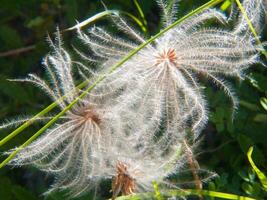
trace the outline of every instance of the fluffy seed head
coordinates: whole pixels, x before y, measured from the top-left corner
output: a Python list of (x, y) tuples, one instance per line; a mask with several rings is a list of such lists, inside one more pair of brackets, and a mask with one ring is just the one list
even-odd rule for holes
[[(199, 77), (205, 77), (224, 90), (232, 102), (234, 109), (237, 105), (237, 100), (234, 93), (229, 85), (222, 77), (234, 77), (243, 78), (243, 72), (249, 65), (258, 62), (257, 46), (253, 38), (248, 34), (241, 34), (244, 29), (244, 18), (241, 18), (235, 30), (225, 28), (202, 28), (202, 24), (211, 19), (227, 24), (226, 16), (214, 9), (210, 9), (189, 18), (147, 46), (111, 74), (106, 74), (106, 79), (95, 87), (91, 94), (70, 109), (66, 115), (60, 119), (59, 123), (47, 131), (44, 135), (23, 150), (12, 160), (10, 164), (19, 165), (33, 164), (46, 172), (56, 175), (56, 180), (50, 191), (65, 189), (70, 189), (70, 196), (77, 196), (94, 186), (103, 178), (112, 178), (113, 199), (120, 194), (127, 195), (135, 192), (152, 190), (152, 182), (156, 180), (166, 184), (165, 180), (171, 174), (176, 173), (185, 162), (185, 152), (180, 150), (183, 139), (188, 136), (188, 132), (194, 132), (196, 139), (207, 121), (207, 107)], [(76, 49), (79, 56), (87, 62), (99, 65), (104, 74), (106, 69), (117, 62), (140, 44), (144, 43), (145, 39), (119, 16), (112, 17), (119, 29), (129, 37), (128, 41), (113, 36), (103, 29), (95, 27), (90, 30), (88, 35), (78, 30), (79, 38), (89, 47), (93, 53), (89, 56)], [(57, 44), (50, 43), (55, 51), (44, 59), (44, 63), (49, 79), (48, 83), (32, 73), (27, 79), (19, 80), (33, 83), (41, 88), (55, 101), (64, 96), (65, 100), (59, 103), (61, 111), (83, 91), (76, 90), (72, 72), (73, 62), (69, 55), (61, 46), (61, 41), (58, 36)], [(164, 16), (164, 25), (168, 26), (175, 20), (176, 6), (167, 6), (164, 0), (158, 0)], [(244, 0), (244, 5), (250, 17), (259, 14), (254, 10), (261, 5), (254, 1)], [(84, 72), (94, 74), (90, 69), (80, 62), (76, 62), (80, 73), (83, 77), (87, 78)], [(258, 20), (251, 19), (253, 23)]]

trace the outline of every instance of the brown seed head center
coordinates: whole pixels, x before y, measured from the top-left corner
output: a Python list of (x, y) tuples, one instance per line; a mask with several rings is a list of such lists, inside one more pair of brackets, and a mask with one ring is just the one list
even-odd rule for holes
[(177, 57), (176, 51), (172, 48), (168, 48), (170, 49), (165, 50), (157, 56), (157, 63), (160, 64), (160, 63), (168, 61), (174, 63), (176, 61)]
[(113, 178), (112, 185), (113, 197), (111, 198), (115, 199), (120, 193), (123, 195), (127, 195), (132, 194), (135, 192), (136, 188), (136, 184), (134, 179), (130, 175), (128, 171), (128, 167), (124, 163), (119, 161), (117, 164), (116, 168), (117, 170), (117, 175)]
[(91, 120), (97, 124), (100, 124), (101, 123), (101, 119), (98, 113), (93, 109), (87, 109), (83, 111), (79, 114), (79, 119), (80, 121), (85, 122)]

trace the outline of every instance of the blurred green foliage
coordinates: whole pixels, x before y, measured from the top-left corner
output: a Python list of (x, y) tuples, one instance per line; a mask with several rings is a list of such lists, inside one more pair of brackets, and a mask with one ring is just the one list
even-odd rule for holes
[[(210, 116), (209, 122), (203, 133), (203, 144), (197, 157), (201, 166), (217, 173), (219, 176), (205, 185), (205, 189), (227, 192), (262, 199), (267, 198), (267, 193), (262, 187), (247, 159), (246, 154), (250, 146), (254, 145), (253, 159), (256, 164), (263, 172), (267, 172), (267, 141), (266, 137), (267, 123), (267, 69), (259, 65), (250, 68), (247, 72), (249, 78), (241, 82), (237, 80), (231, 80), (240, 100), (239, 108), (232, 119), (231, 114), (231, 105), (229, 100), (223, 92), (207, 82), (205, 90), (209, 104)], [(9, 82), (7, 79), (23, 77), (30, 72), (43, 76), (42, 58), (49, 50), (46, 40), (47, 34), (53, 35), (58, 26), (60, 30), (74, 26), (77, 20), (81, 21), (105, 9), (99, 0), (0, 0), (0, 54), (11, 51), (11, 55), (5, 56), (0, 56), (0, 117), (2, 121), (21, 115), (33, 115), (49, 104), (49, 100), (37, 89), (30, 85), (13, 82)], [(0, 170), (0, 199), (7, 200), (28, 200), (45, 199), (41, 196), (52, 182), (52, 178), (47, 176), (33, 168), (23, 168), (13, 169), (6, 167)], [(154, 1), (138, 0), (148, 21), (149, 32), (153, 34), (159, 30), (159, 10)], [(131, 0), (104, 0), (105, 5), (109, 8), (123, 10), (139, 16), (138, 11)], [(3, 152), (20, 144), (28, 138), (38, 126), (34, 125), (0, 149)], [(180, 5), (178, 17), (203, 4), (206, 0), (183, 0)], [(75, 39), (75, 33), (68, 32), (63, 35), (65, 46), (70, 45)], [(111, 197), (109, 189), (103, 184), (100, 189), (99, 199)], [(55, 200), (64, 199), (64, 194), (57, 193), (46, 198), (48, 200)], [(11, 50), (28, 47), (34, 45), (34, 49), (18, 54)], [(94, 194), (89, 194), (79, 199), (92, 199)], [(6, 136), (10, 130), (0, 132), (0, 138)], [(101, 25), (108, 25), (107, 21), (101, 20)]]

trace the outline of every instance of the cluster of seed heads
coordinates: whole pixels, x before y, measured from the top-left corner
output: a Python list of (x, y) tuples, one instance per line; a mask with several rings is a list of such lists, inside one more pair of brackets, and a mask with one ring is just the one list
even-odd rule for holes
[[(59, 34), (55, 42), (48, 40), (53, 50), (44, 60), (44, 67), (50, 80), (46, 81), (31, 73), (26, 79), (16, 79), (16, 81), (30, 82), (38, 86), (55, 101), (61, 98), (65, 99), (58, 106), (62, 110), (81, 94), (84, 90), (75, 88), (73, 65), (80, 76), (88, 81), (88, 87), (97, 78), (98, 74), (105, 74), (106, 78), (101, 82), (89, 93), (69, 110), (53, 127), (47, 130), (43, 135), (17, 154), (9, 164), (18, 166), (31, 164), (46, 172), (55, 176), (55, 180), (48, 193), (57, 190), (64, 190), (68, 189), (69, 197), (76, 197), (91, 189), (95, 189), (103, 179), (112, 179), (111, 187), (113, 200), (119, 195), (127, 195), (137, 192), (153, 190), (152, 181), (170, 187), (178, 187), (168, 179), (186, 169), (191, 172), (195, 185), (201, 189), (201, 181), (206, 179), (197, 175), (200, 171), (193, 154), (200, 134), (207, 121), (208, 106), (203, 93), (203, 78), (206, 78), (225, 91), (233, 105), (233, 110), (237, 107), (238, 101), (229, 83), (225, 81), (223, 77), (231, 77), (244, 78), (243, 71), (252, 64), (259, 62), (259, 52), (260, 48), (249, 30), (245, 17), (234, 8), (230, 18), (215, 9), (208, 9), (187, 19), (158, 38), (152, 43), (142, 49), (114, 72), (107, 74), (108, 69), (146, 40), (139, 32), (134, 29), (120, 15), (113, 15), (111, 19), (124, 36), (120, 38), (111, 34), (103, 28), (93, 27), (86, 34), (78, 29), (78, 35), (87, 51), (74, 47), (75, 52), (79, 57), (80, 61), (74, 61), (63, 47)], [(260, 34), (264, 5), (262, 0), (244, 0), (243, 5), (256, 30)], [(162, 0), (157, 0), (163, 14), (163, 24), (165, 28), (175, 21), (177, 1), (173, 1), (171, 6)], [(205, 28), (201, 25), (212, 18), (222, 24), (222, 28)], [(28, 119), (20, 119), (3, 124), (1, 128), (19, 124)], [(235, 21), (233, 28), (226, 27), (229, 21)], [(96, 70), (91, 69), (92, 64)], [(212, 173), (205, 177), (211, 177)]]

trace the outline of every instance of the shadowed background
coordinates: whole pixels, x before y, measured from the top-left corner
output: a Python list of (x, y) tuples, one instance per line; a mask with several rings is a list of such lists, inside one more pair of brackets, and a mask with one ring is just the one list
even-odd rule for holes
[[(25, 77), (29, 73), (35, 73), (43, 77), (42, 57), (50, 51), (45, 37), (49, 34), (52, 38), (57, 26), (61, 30), (68, 28), (76, 24), (76, 20), (81, 21), (105, 9), (99, 0), (0, 0), (0, 121), (14, 118), (18, 116), (33, 115), (48, 105), (51, 101), (39, 90), (32, 85), (7, 81), (8, 79)], [(203, 144), (197, 157), (202, 167), (218, 173), (219, 177), (204, 185), (206, 189), (262, 198), (267, 198), (267, 194), (261, 190), (261, 186), (247, 161), (246, 153), (250, 145), (255, 145), (253, 156), (254, 160), (261, 170), (267, 171), (267, 141), (266, 137), (267, 123), (267, 112), (260, 103), (261, 98), (267, 97), (267, 70), (262, 66), (253, 66), (246, 72), (254, 81), (247, 79), (241, 83), (236, 80), (231, 80), (240, 100), (240, 105), (233, 121), (231, 117), (231, 103), (224, 93), (207, 82), (205, 90), (209, 104), (210, 116), (209, 122), (203, 133)], [(0, 172), (0, 200), (29, 200), (44, 199), (41, 194), (46, 191), (48, 187), (53, 181), (52, 177), (48, 177), (35, 168), (30, 167), (16, 168), (4, 167)], [(153, 0), (138, 0), (148, 21), (149, 30), (151, 34), (156, 33), (159, 29), (159, 10)], [(138, 11), (131, 0), (104, 0), (105, 5), (110, 9), (116, 9), (126, 11), (138, 16)], [(0, 148), (1, 153), (15, 147), (27, 140), (40, 126), (34, 125)], [(181, 0), (178, 17), (206, 2), (202, 0)], [(76, 44), (75, 32), (65, 32), (62, 37), (66, 47), (70, 49), (72, 43)], [(100, 200), (111, 196), (107, 182), (102, 184), (98, 194)], [(49, 196), (45, 199), (54, 200), (64, 199), (61, 193)], [(110, 22), (104, 19), (95, 23), (104, 26), (110, 26)], [(4, 138), (11, 130), (0, 130), (0, 139)], [(91, 199), (91, 193), (79, 199)], [(5, 156), (1, 156), (2, 161)]]

